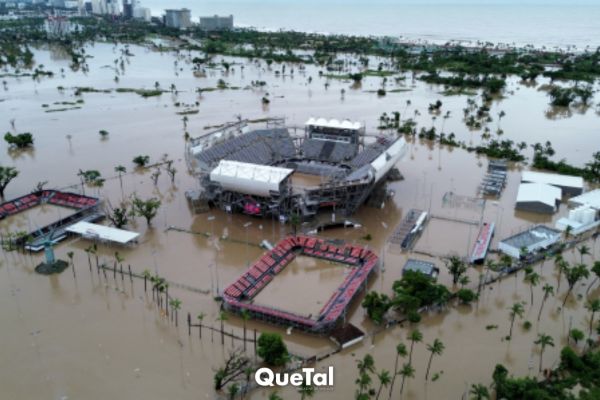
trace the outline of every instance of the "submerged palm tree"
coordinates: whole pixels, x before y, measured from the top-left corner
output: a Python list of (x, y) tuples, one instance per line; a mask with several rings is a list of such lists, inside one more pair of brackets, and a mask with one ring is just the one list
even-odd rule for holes
[(413, 378), (415, 373), (415, 369), (413, 368), (411, 364), (404, 364), (404, 365), (401, 371), (400, 370), (400, 375), (402, 375), (402, 379), (400, 393), (402, 395), (406, 378)]
[(403, 343), (399, 343), (396, 347), (396, 355), (392, 380), (390, 385), (389, 392), (388, 400), (392, 398), (393, 389), (395, 381), (396, 378), (399, 373), (398, 369), (399, 365), (399, 358), (402, 357), (406, 357), (408, 353), (407, 354), (407, 349), (406, 347)]
[(389, 371), (385, 370), (381, 370), (377, 375), (379, 382), (379, 387), (375, 399), (378, 400), (382, 391), (383, 387), (387, 387), (390, 383), (391, 379)]
[(592, 333), (595, 314), (596, 313), (600, 311), (600, 299), (592, 299), (594, 300), (589, 300), (587, 304), (586, 303), (586, 307), (591, 313), (589, 327), (589, 332), (588, 336), (590, 336), (591, 338)]
[(545, 303), (550, 295), (554, 295), (554, 287), (548, 284), (545, 284), (542, 289), (544, 292), (544, 296), (541, 303), (539, 311), (537, 320), (539, 321), (541, 317), (542, 311), (543, 308)]
[(539, 284), (540, 279), (540, 275), (532, 270), (530, 269), (531, 270), (527, 270), (524, 279), (525, 282), (529, 284), (530, 290), (530, 303), (531, 307), (533, 305), (534, 297), (533, 288)]
[(548, 335), (541, 333), (539, 334), (538, 335), (538, 339), (534, 342), (535, 344), (540, 346), (540, 355), (539, 372), (541, 372), (542, 368), (543, 354), (546, 347), (547, 346), (555, 347), (554, 346), (554, 342), (552, 337)]
[(411, 342), (410, 350), (409, 355), (409, 364), (412, 364), (412, 358), (413, 350), (415, 342), (421, 342), (423, 338), (423, 336), (421, 332), (417, 329), (414, 329), (410, 334), (408, 338)]
[(427, 348), (430, 353), (430, 355), (427, 367), (425, 379), (428, 380), (428, 378), (430, 370), (433, 357), (436, 355), (440, 356), (443, 352), (445, 348), (444, 344), (438, 339), (436, 338), (432, 344), (427, 345)]
[(581, 263), (583, 264), (583, 259), (584, 255), (588, 255), (590, 254), (590, 250), (589, 246), (583, 244), (578, 248), (577, 249), (580, 254)]
[(522, 319), (524, 313), (524, 309), (522, 303), (516, 303), (509, 309), (509, 313), (511, 322), (510, 327), (508, 338), (508, 340), (512, 339), (512, 335), (514, 323), (517, 316)]
[(588, 287), (587, 291), (586, 289), (586, 294), (588, 294), (591, 289), (596, 282), (597, 282), (600, 277), (600, 261), (595, 261), (592, 267), (591, 266), (591, 271), (594, 273), (595, 277), (592, 281)]

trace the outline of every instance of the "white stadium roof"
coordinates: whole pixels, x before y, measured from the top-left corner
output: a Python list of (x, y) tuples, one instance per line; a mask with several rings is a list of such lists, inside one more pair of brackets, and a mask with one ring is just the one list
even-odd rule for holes
[(584, 185), (583, 178), (575, 176), (555, 174), (538, 172), (530, 171), (523, 171), (521, 180), (522, 182), (541, 183), (555, 186), (564, 187), (583, 189)]
[(568, 202), (578, 205), (584, 205), (597, 210), (600, 210), (600, 189), (596, 189), (571, 198)]
[(389, 170), (393, 168), (396, 163), (402, 158), (405, 152), (406, 146), (406, 142), (404, 138), (400, 136), (393, 144), (374, 160), (371, 164), (375, 171), (375, 182), (379, 181)]
[(561, 189), (547, 184), (539, 183), (521, 183), (517, 195), (517, 203), (524, 202), (537, 202), (545, 204), (553, 208), (556, 208), (556, 202), (561, 200), (562, 194)]
[(362, 124), (359, 122), (353, 122), (349, 120), (345, 120), (341, 121), (334, 119), (328, 120), (324, 118), (313, 118), (311, 117), (304, 125), (311, 126), (327, 128), (341, 129), (358, 130), (362, 128)]
[(261, 196), (269, 196), (271, 191), (279, 193), (280, 185), (288, 176), (294, 172), (293, 169), (269, 166), (226, 160), (221, 160), (216, 168), (212, 169), (209, 180), (220, 183), (225, 190), (230, 190), (245, 194)]

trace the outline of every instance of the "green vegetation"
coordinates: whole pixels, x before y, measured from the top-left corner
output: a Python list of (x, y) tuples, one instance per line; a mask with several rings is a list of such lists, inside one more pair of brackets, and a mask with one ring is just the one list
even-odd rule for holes
[(6, 167), (0, 165), (0, 198), (4, 199), (4, 193), (6, 188), (11, 181), (18, 176), (19, 172), (15, 167)]
[(421, 80), (428, 83), (445, 85), (447, 87), (454, 87), (463, 90), (468, 89), (481, 88), (493, 94), (499, 93), (506, 85), (506, 83), (504, 79), (489, 76), (485, 76), (481, 78), (477, 76), (467, 76), (463, 74), (459, 74), (454, 76), (441, 76), (436, 71), (428, 74), (422, 75), (418, 78)]
[(577, 86), (573, 87), (563, 88), (558, 86), (554, 86), (549, 90), (549, 95), (551, 98), (551, 103), (553, 106), (568, 107), (574, 102), (579, 99), (581, 105), (588, 105), (589, 101), (593, 96), (593, 90), (591, 86), (583, 87)]
[(147, 200), (143, 200), (136, 196), (135, 194), (132, 198), (132, 206), (131, 213), (133, 216), (137, 216), (145, 218), (148, 226), (150, 226), (152, 220), (156, 215), (161, 205), (161, 201), (156, 198), (151, 198)]
[(96, 170), (88, 170), (84, 171), (79, 169), (78, 175), (82, 181), (82, 186), (85, 182), (85, 184), (92, 187), (102, 187), (105, 181), (102, 177), (100, 172)]
[(118, 88), (114, 90), (118, 93), (134, 93), (139, 95), (144, 98), (158, 96), (162, 95), (164, 92), (163, 90), (149, 89), (144, 89), (124, 88)]
[(5, 141), (12, 147), (21, 149), (29, 147), (32, 147), (34, 142), (33, 137), (31, 133), (21, 133), (14, 135), (10, 132), (6, 132), (4, 136)]
[(542, 169), (564, 174), (580, 176), (591, 182), (600, 182), (600, 151), (595, 152), (591, 161), (587, 163), (583, 168), (577, 167), (567, 164), (564, 159), (557, 162), (550, 160), (550, 159), (555, 153), (550, 142), (546, 142), (544, 145), (537, 143), (532, 146), (534, 150), (534, 154), (532, 166), (536, 168)]
[(280, 366), (285, 364), (289, 357), (287, 347), (279, 334), (273, 333), (263, 333), (259, 336), (257, 351), (259, 356), (268, 364), (274, 366)]
[(146, 155), (137, 155), (139, 156), (135, 156), (132, 161), (137, 166), (141, 168), (145, 167), (149, 162), (150, 161), (150, 157)]
[[(564, 347), (561, 352), (560, 363), (556, 369), (548, 372), (548, 379), (540, 381), (530, 377), (514, 377), (509, 375), (509, 371), (501, 364), (496, 365), (493, 374), (493, 384), (496, 394), (496, 398), (517, 399), (533, 399), (548, 400), (552, 399), (569, 400), (590, 400), (600, 398), (600, 352), (596, 350), (578, 356), (570, 347)], [(541, 334), (536, 342), (541, 347), (553, 345), (553, 341), (546, 335)], [(540, 354), (540, 362), (543, 350)]]

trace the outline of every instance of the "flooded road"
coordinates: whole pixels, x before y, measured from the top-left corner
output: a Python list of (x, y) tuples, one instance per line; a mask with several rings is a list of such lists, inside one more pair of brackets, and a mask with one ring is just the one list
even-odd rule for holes
[[(96, 271), (95, 260), (84, 252), (91, 242), (75, 238), (56, 246), (57, 257), (68, 260), (67, 252), (74, 251), (75, 276), (70, 268), (58, 276), (39, 276), (33, 270), (42, 257), (4, 251), (0, 259), (0, 322), (2, 333), (0, 386), (8, 399), (37, 398), (214, 398), (213, 375), (232, 346), (229, 338), (222, 347), (219, 333), (193, 331), (189, 337), (185, 320), (189, 311), (195, 322), (201, 313), (205, 324), (218, 327), (219, 305), (212, 297), (240, 275), (263, 251), (258, 245), (264, 238), (274, 243), (292, 230), (273, 219), (260, 219), (214, 211), (208, 214), (192, 215), (183, 192), (199, 185), (188, 173), (183, 159), (185, 130), (194, 137), (208, 131), (203, 127), (233, 120), (237, 114), (250, 119), (285, 115), (289, 124), (301, 126), (309, 116), (358, 119), (366, 124), (368, 133), (375, 133), (381, 113), (397, 110), (418, 120), (425, 128), (434, 124), (468, 142), (479, 143), (481, 132), (470, 132), (461, 120), (467, 96), (441, 97), (441, 88), (417, 82), (405, 85), (410, 91), (390, 93), (381, 98), (369, 91), (378, 89), (382, 78), (367, 77), (359, 89), (351, 89), (346, 82), (318, 77), (318, 68), (308, 66), (305, 72), (275, 77), (279, 66), (268, 67), (244, 60), (236, 60), (230, 72), (207, 68), (207, 78), (195, 78), (184, 54), (158, 53), (134, 45), (115, 83), (114, 60), (120, 57), (122, 46), (97, 44), (88, 48), (90, 73), (72, 72), (59, 52), (41, 49), (35, 52), (36, 60), (56, 73), (53, 79), (7, 78), (7, 90), (0, 92), (1, 128), (10, 131), (32, 132), (36, 148), (27, 152), (9, 151), (4, 142), (0, 146), (0, 164), (15, 166), (21, 173), (6, 189), (7, 199), (27, 193), (40, 181), (48, 181), (48, 187), (81, 190), (77, 171), (97, 169), (107, 180), (102, 188), (85, 188), (86, 194), (103, 196), (114, 207), (134, 193), (143, 198), (158, 197), (163, 203), (150, 228), (143, 219), (133, 218), (126, 228), (142, 233), (139, 245), (129, 248), (99, 245), (99, 260), (113, 266), (116, 250), (135, 274), (148, 270), (171, 281), (170, 295), (182, 300), (178, 328), (156, 307), (150, 291), (144, 292), (143, 281)], [(570, 326), (586, 331), (589, 314), (582, 306), (587, 281), (577, 286), (564, 311), (557, 312), (568, 287), (563, 277), (558, 295), (548, 300), (540, 323), (536, 323), (544, 282), (557, 286), (555, 264), (550, 260), (534, 268), (543, 276), (530, 307), (530, 291), (521, 273), (488, 287), (473, 306), (453, 306), (425, 317), (417, 326), (424, 334), (424, 343), (415, 345), (414, 362), (417, 375), (406, 383), (404, 399), (459, 399), (472, 382), (489, 384), (494, 364), (503, 363), (515, 374), (537, 376), (539, 356), (533, 343), (539, 331), (554, 336), (556, 346), (544, 352), (545, 367), (555, 364)], [(443, 200), (447, 192), (474, 198), (487, 167), (487, 160), (459, 149), (434, 146), (416, 139), (398, 166), (405, 180), (389, 184), (394, 193), (381, 209), (362, 207), (354, 217), (363, 227), (326, 231), (321, 235), (367, 246), (382, 254), (385, 269), (370, 282), (370, 288), (390, 295), (392, 283), (401, 277), (401, 269), (408, 257), (432, 261), (441, 269), (439, 282), (452, 286), (452, 278), (439, 258), (421, 254), (466, 256), (478, 231), (472, 224), (433, 217), (410, 255), (386, 241), (409, 208), (428, 210), (432, 215), (459, 220), (496, 222), (497, 231), (493, 244), (537, 221), (551, 225), (567, 212), (565, 204), (552, 218), (513, 211), (520, 176), (519, 169), (510, 169), (507, 187), (499, 200), (487, 200), (481, 208), (454, 207)], [(531, 142), (551, 140), (559, 157), (582, 166), (600, 146), (597, 133), (598, 116), (593, 108), (556, 119), (547, 116), (549, 98), (535, 87), (525, 87), (515, 80), (510, 82), (506, 98), (493, 104), (491, 115), (506, 112), (500, 123), (506, 138)], [(300, 258), (258, 295), (258, 301), (312, 314), (345, 277), (343, 267)], [(376, 334), (362, 343), (320, 362), (317, 367), (335, 366), (336, 389), (316, 394), (316, 398), (343, 400), (353, 397), (356, 360), (368, 352), (373, 354), (378, 369), (393, 369), (395, 346), (414, 328), (407, 325)], [(247, 330), (281, 332), (292, 353), (307, 357), (332, 351), (335, 346), (329, 341), (248, 320)], [(134, 93), (83, 93), (81, 108), (47, 113), (46, 110), (72, 106), (53, 103), (76, 102), (73, 87), (153, 89), (156, 82), (167, 91), (173, 83), (178, 92), (145, 99)], [(160, 161), (165, 153), (178, 171), (172, 184), (164, 169), (155, 187), (150, 176), (154, 169), (136, 169), (131, 159), (138, 155), (150, 155), (151, 163)], [(24, 228), (31, 223), (44, 224), (56, 209), (43, 207), (2, 222), (2, 229)], [(440, 373), (439, 380), (425, 384), (426, 346), (438, 337), (447, 349), (433, 361), (432, 372)], [(516, 322), (512, 341), (504, 341), (510, 325), (508, 308), (517, 301), (527, 302), (525, 318)], [(375, 330), (357, 301), (352, 308), (349, 321), (369, 334)], [(432, 120), (426, 107), (440, 98), (451, 117)], [(229, 315), (224, 330), (241, 335), (244, 321)], [(196, 92), (196, 88), (215, 88), (220, 78), (236, 89)], [(586, 264), (600, 256), (599, 244), (589, 240), (592, 255), (584, 257)], [(482, 268), (469, 270), (470, 287), (476, 287)], [(180, 112), (188, 107), (200, 112), (187, 115), (186, 129)], [(121, 182), (114, 169), (119, 164), (128, 169)], [(564, 258), (577, 263), (579, 253), (567, 251)], [(256, 390), (250, 398), (264, 399), (268, 393)], [(263, 79), (268, 85), (260, 90), (250, 84)], [(290, 389), (282, 393), (286, 399), (300, 396)], [(530, 330), (521, 329), (525, 319), (533, 323)], [(260, 100), (266, 95), (272, 100), (266, 108)], [(600, 293), (596, 288), (589, 295), (596, 298)], [(110, 132), (102, 139), (99, 130)]]

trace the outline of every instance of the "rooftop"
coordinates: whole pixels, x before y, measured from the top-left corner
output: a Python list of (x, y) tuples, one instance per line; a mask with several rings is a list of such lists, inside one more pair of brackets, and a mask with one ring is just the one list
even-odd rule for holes
[(334, 119), (328, 120), (324, 118), (313, 118), (311, 117), (304, 125), (318, 127), (339, 129), (343, 129), (358, 130), (362, 128), (362, 124), (359, 122), (353, 122), (349, 120), (345, 120), (341, 121)]
[(517, 203), (522, 202), (539, 202), (554, 208), (556, 207), (556, 202), (561, 200), (562, 194), (561, 189), (557, 187), (542, 183), (521, 183), (517, 195)]
[(436, 278), (439, 272), (439, 268), (438, 268), (432, 263), (420, 260), (412, 259), (408, 259), (403, 268), (403, 273), (407, 271), (413, 271), (420, 272), (431, 277)]
[(523, 182), (542, 183), (555, 186), (577, 188), (583, 189), (584, 185), (583, 178), (575, 176), (565, 175), (546, 173), (531, 171), (523, 171), (521, 181)]
[(546, 240), (552, 238), (558, 237), (561, 235), (560, 231), (548, 227), (544, 225), (537, 225), (523, 232), (517, 234), (501, 241), (501, 242), (518, 249), (525, 247), (529, 247), (535, 244)]
[(585, 205), (591, 208), (598, 210), (600, 209), (600, 189), (596, 189), (577, 196), (570, 199), (569, 202), (578, 205)]

